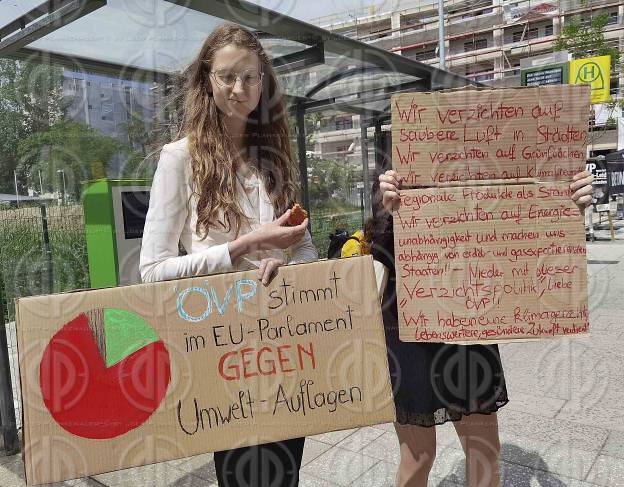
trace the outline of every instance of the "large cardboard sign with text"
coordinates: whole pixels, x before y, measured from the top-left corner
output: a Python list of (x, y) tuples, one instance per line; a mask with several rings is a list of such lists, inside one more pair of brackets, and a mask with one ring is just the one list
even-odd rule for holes
[(148, 284), (20, 299), (17, 303), (17, 328), (24, 417), (24, 460), (28, 484), (47, 483), (215, 451), (391, 421), (395, 416), (388, 370), (385, 340), (371, 256), (282, 267), (267, 288), (261, 285), (252, 271)]
[(473, 90), (445, 93), (399, 95), (393, 98), (393, 167), (400, 175), (404, 187), (423, 186), (416, 189), (402, 190), (402, 206), (394, 215), (395, 257), (400, 338), (404, 341), (459, 342), (482, 342), (584, 335), (589, 333), (585, 236), (582, 216), (570, 197), (569, 184), (573, 175), (585, 169), (589, 105), (589, 90), (581, 86), (554, 86), (548, 87), (494, 90)]

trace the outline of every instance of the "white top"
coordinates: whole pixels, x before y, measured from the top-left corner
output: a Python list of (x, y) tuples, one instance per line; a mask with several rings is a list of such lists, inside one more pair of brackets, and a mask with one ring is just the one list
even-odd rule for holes
[[(143, 235), (139, 266), (142, 282), (149, 282), (256, 268), (262, 258), (276, 257), (292, 263), (315, 261), (319, 256), (307, 230), (301, 241), (287, 250), (290, 260), (283, 250), (258, 251), (246, 255), (235, 262), (231, 261), (227, 243), (235, 239), (235, 231), (225, 232), (221, 226), (209, 227), (207, 237), (202, 240), (195, 232), (197, 220), (197, 195), (191, 195), (192, 170), (187, 137), (163, 147), (152, 184), (149, 205)], [(250, 224), (243, 223), (239, 236), (250, 232), (275, 219), (273, 206), (261, 180), (255, 177), (245, 179), (238, 175), (237, 196), (246, 215), (251, 218)], [(179, 255), (179, 243), (185, 248), (187, 255)], [(247, 195), (243, 186), (247, 186)]]

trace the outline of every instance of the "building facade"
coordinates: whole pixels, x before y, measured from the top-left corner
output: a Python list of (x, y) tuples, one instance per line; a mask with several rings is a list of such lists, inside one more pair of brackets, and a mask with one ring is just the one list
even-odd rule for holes
[(69, 111), (70, 118), (76, 122), (95, 128), (103, 134), (127, 143), (131, 142), (128, 133), (128, 124), (133, 118), (142, 121), (145, 131), (149, 132), (157, 108), (155, 92), (149, 83), (104, 76), (88, 73), (63, 70), (63, 96), (73, 99)]
[[(565, 23), (578, 16), (586, 26), (597, 16), (606, 13), (609, 19), (604, 36), (609, 45), (624, 52), (624, 0), (487, 0), (465, 1), (445, 0), (445, 69), (495, 87), (520, 86), (520, 61), (524, 59), (553, 52), (553, 45)], [(338, 13), (314, 19), (314, 23), (328, 30), (369, 43), (395, 53), (439, 67), (439, 21), (437, 1), (428, 0), (391, 2), (395, 11), (385, 11), (373, 5), (358, 12)], [(317, 149), (323, 153), (340, 153), (359, 133), (357, 115), (343, 114), (330, 131), (327, 126), (317, 134)], [(611, 76), (611, 96), (619, 100), (624, 97), (624, 71), (618, 65)], [(617, 137), (615, 129), (603, 135), (595, 149), (600, 152), (615, 149)], [(345, 132), (345, 126), (353, 129)]]

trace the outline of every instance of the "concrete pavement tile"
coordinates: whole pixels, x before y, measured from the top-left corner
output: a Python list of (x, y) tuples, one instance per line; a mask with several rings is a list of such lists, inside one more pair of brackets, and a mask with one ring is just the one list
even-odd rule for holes
[(600, 455), (603, 455), (621, 458), (624, 459), (624, 432), (618, 431), (610, 431), (609, 435), (605, 444), (603, 448), (600, 453)]
[(309, 464), (302, 468), (302, 472), (324, 480), (345, 486), (349, 486), (353, 485), (353, 481), (380, 461), (365, 455), (340, 448), (335, 447), (321, 455)]
[(514, 390), (513, 385), (508, 383), (507, 386), (510, 399), (509, 403), (504, 408), (521, 412), (526, 412), (551, 418), (554, 418), (564, 405), (566, 401), (562, 399), (536, 395)]
[(299, 480), (299, 487), (340, 487), (339, 484), (332, 483), (305, 473), (301, 473)]
[(213, 482), (217, 482), (213, 457), (214, 457), (213, 453), (207, 453), (188, 458), (183, 462), (178, 464), (177, 467), (181, 471), (192, 474), (202, 479)]
[(353, 482), (353, 487), (394, 487), (395, 483), (398, 466), (392, 463), (381, 461), (367, 471)]
[[(0, 464), (0, 487), (25, 487), (26, 485), (24, 478), (24, 474), (21, 459), (18, 455), (7, 457), (0, 457), (5, 461)], [(89, 479), (80, 479), (74, 479), (62, 482), (57, 482), (46, 484), (46, 487), (89, 487), (96, 484)], [(90, 484), (86, 483), (89, 481), (93, 482)], [(4, 459), (10, 459), (7, 461)]]
[(7, 468), (7, 463), (0, 465), (0, 485), (3, 487), (21, 487), (25, 486), (24, 480), (14, 473), (14, 472)]
[(615, 370), (614, 364), (620, 363), (622, 359), (619, 353), (597, 348), (592, 348), (590, 342), (586, 340), (561, 339), (553, 341), (547, 341), (540, 350), (536, 350), (534, 354), (516, 355), (509, 361), (504, 362), (506, 381), (510, 384), (513, 391), (518, 391), (539, 396), (568, 400), (581, 397), (588, 392), (601, 393), (607, 394), (608, 388), (608, 383), (613, 381), (602, 379), (612, 377)]
[(614, 430), (624, 432), (624, 411), (620, 409), (597, 407), (585, 408), (574, 403), (567, 403), (556, 417), (557, 420), (572, 422), (583, 425), (592, 426), (597, 430)]
[(385, 431), (390, 432), (392, 433), (396, 431), (394, 425), (394, 423), (385, 423), (381, 424), (371, 425), (372, 428), (381, 429)]
[(306, 438), (303, 454), (302, 461), (302, 466), (306, 465), (331, 448), (331, 445), (310, 438)]
[(433, 487), (463, 487), (463, 484), (454, 482), (452, 480), (446, 479), (441, 479), (429, 477), (428, 486)]
[(369, 427), (363, 427), (337, 444), (338, 447), (355, 452), (359, 452), (360, 451), (372, 442), (385, 433), (382, 430)]
[(350, 435), (356, 432), (358, 429), (350, 429), (348, 430), (343, 430), (325, 433), (317, 435), (312, 436), (308, 437), (328, 444), (335, 445)]
[(0, 467), (10, 472), (19, 478), (24, 480), (25, 476), (24, 465), (20, 454), (15, 455), (8, 457), (4, 457), (10, 460), (1, 463)]
[[(563, 476), (560, 476), (548, 471), (530, 468), (526, 466), (510, 462), (500, 461), (499, 466), (500, 470), (499, 473), (502, 487), (591, 487), (593, 484)], [(465, 485), (465, 469), (464, 464), (459, 464), (455, 470), (444, 478), (439, 485), (452, 486), (461, 486)]]
[(527, 437), (501, 435), (501, 441), (502, 445), (500, 458), (504, 461), (525, 466), (536, 471), (547, 471), (553, 474), (580, 480), (584, 479), (591, 468), (598, 452), (580, 450), (568, 444), (559, 444)]
[(90, 478), (85, 478), (80, 480), (77, 484), (74, 484), (74, 487), (102, 487), (102, 483), (96, 481)]
[(551, 472), (540, 470), (534, 470), (522, 465), (506, 462), (500, 462), (501, 483), (502, 487), (590, 487), (593, 485), (586, 482), (554, 474)]
[[(0, 455), (0, 466), (6, 463), (12, 463), (17, 461), (21, 461), (21, 457), (20, 453), (15, 455), (6, 456)], [(0, 438), (0, 442), (2, 441)]]
[(445, 479), (457, 471), (461, 471), (465, 462), (465, 456), (463, 451), (451, 447), (445, 448), (436, 452), (436, 458), (430, 473), (430, 476), (436, 478)]
[(502, 408), (498, 413), (499, 433), (503, 436), (510, 438), (521, 437), (543, 441), (556, 445), (572, 445), (575, 449), (596, 452), (600, 451), (608, 435), (607, 429), (598, 427), (594, 425), (590, 426), (557, 417), (553, 419), (516, 411), (510, 409)]
[(363, 449), (362, 453), (373, 458), (397, 465), (399, 464), (400, 458), (400, 447), (396, 433), (386, 432)]
[(596, 460), (586, 479), (589, 482), (603, 486), (620, 486), (624, 485), (624, 463), (621, 458), (601, 455)]
[(449, 421), (436, 427), (436, 441), (438, 448), (443, 447), (449, 447), (457, 449), (462, 450), (461, 444), (458, 436), (455, 429), (453, 422)]
[(217, 482), (207, 481), (206, 480), (191, 474), (187, 474), (181, 477), (172, 483), (167, 485), (167, 487), (218, 487)]
[(186, 477), (189, 477), (188, 482), (177, 485), (196, 485), (195, 479), (188, 473), (163, 463), (149, 465), (93, 476), (94, 479), (110, 487), (135, 487), (138, 485), (149, 485), (153, 487), (167, 487)]

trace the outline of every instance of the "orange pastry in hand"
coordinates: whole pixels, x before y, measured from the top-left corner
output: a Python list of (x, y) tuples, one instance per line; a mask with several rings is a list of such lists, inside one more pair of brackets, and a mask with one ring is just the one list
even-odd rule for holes
[(300, 225), (308, 216), (308, 212), (296, 202), (291, 209), (291, 213), (287, 221), (288, 225), (293, 226)]

